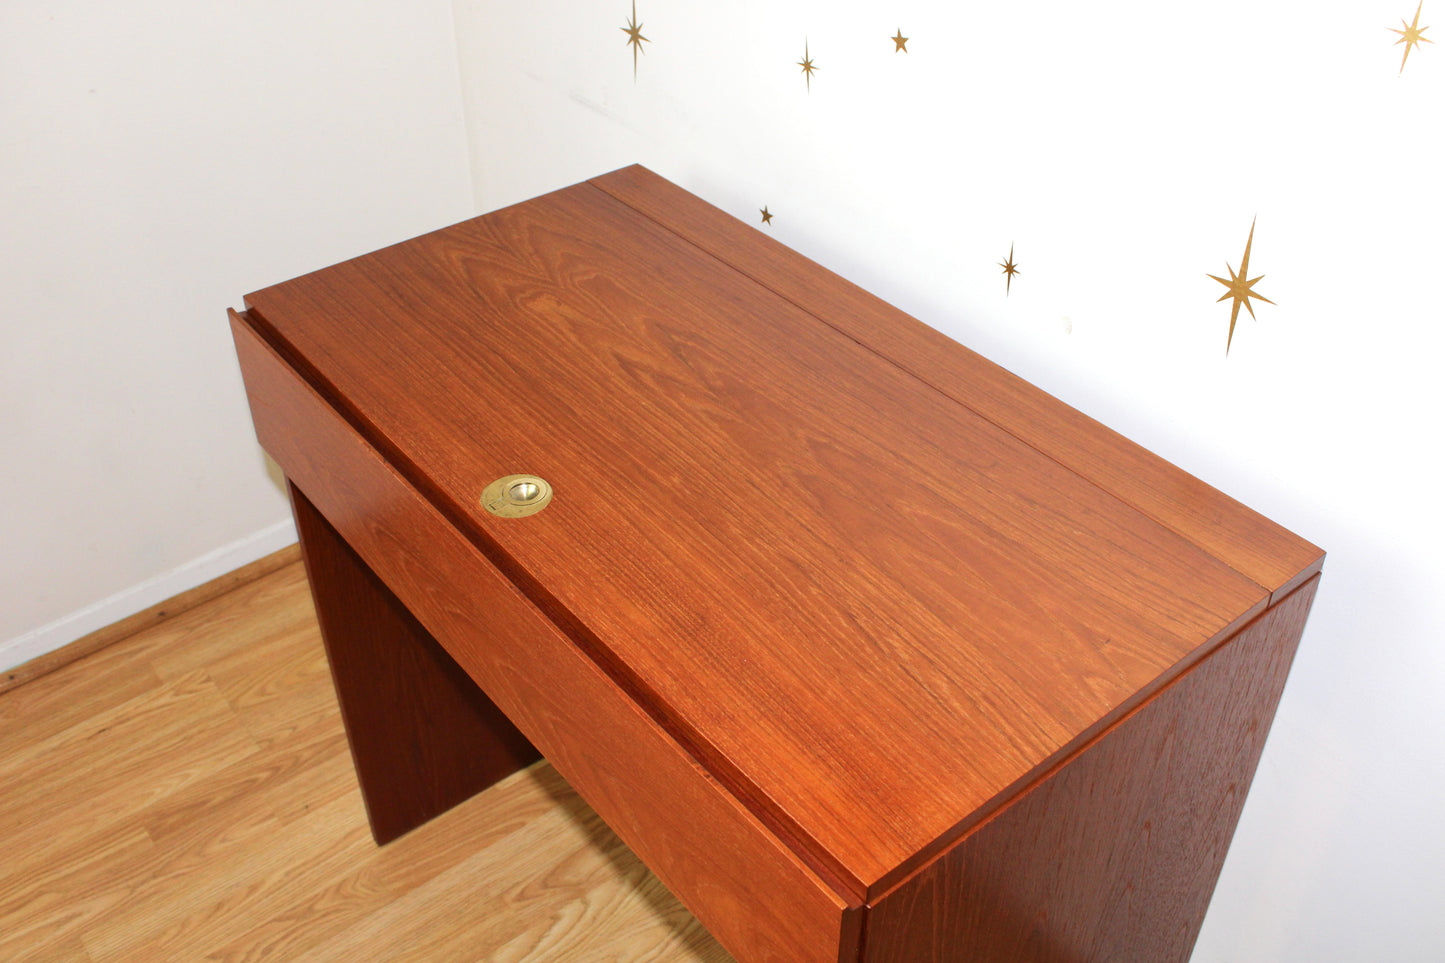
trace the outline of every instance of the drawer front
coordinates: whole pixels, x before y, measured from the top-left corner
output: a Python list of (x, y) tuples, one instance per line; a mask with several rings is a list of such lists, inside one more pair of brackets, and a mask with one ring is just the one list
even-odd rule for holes
[(232, 326), (258, 439), (291, 479), (439, 642), (639, 857), (742, 963), (833, 963), (857, 958), (861, 912), (848, 906), (741, 805), (522, 594), (233, 311)]

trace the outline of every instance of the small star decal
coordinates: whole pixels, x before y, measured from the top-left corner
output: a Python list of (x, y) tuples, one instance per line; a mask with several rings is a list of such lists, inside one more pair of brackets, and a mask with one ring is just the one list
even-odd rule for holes
[(900, 29), (895, 36), (891, 38), (895, 44), (895, 52), (907, 52), (906, 48), (906, 44), (909, 38), (903, 37)]
[(626, 26), (619, 29), (628, 34), (627, 44), (633, 48), (634, 62), (634, 79), (637, 79), (638, 55), (643, 52), (642, 43), (651, 41), (641, 35), (641, 24), (637, 22), (635, 6), (635, 0), (632, 2), (632, 15)]
[(1005, 262), (998, 262), (999, 266), (1003, 268), (1003, 272), (1006, 276), (1006, 296), (1010, 293), (1012, 277), (1020, 273), (1017, 266), (1013, 261), (1014, 246), (1011, 242), (1010, 254)]
[(762, 223), (770, 226), (774, 215), (770, 213), (766, 205), (760, 210), (762, 218)]
[(1229, 332), (1226, 349), (1228, 355), (1241, 303), (1249, 311), (1251, 318), (1255, 317), (1250, 301), (1251, 297), (1274, 305), (1270, 300), (1252, 290), (1253, 285), (1263, 278), (1263, 274), (1251, 280), (1247, 278), (1254, 225), (1253, 220), (1241, 262), (1240, 272), (1236, 274), (1231, 266), (1226, 264), (1231, 278), (1227, 281), (1219, 276), (1207, 275), (1225, 286), (1228, 290), (1217, 301), (1233, 298)]
[(809, 93), (811, 88), (811, 76), (818, 69), (814, 64), (808, 51), (808, 45), (805, 39), (805, 56), (803, 60), (797, 62), (805, 76), (807, 80)]
[(1431, 39), (1421, 36), (1428, 27), (1421, 28), (1418, 24), (1424, 0), (1419, 1), (1413, 23), (1408, 24), (1402, 19), (1403, 30), (1388, 28), (1393, 32), (1401, 35), (1396, 44), (1405, 44), (1405, 49), (1400, 68), (1400, 73), (1402, 73), (1412, 46), (1417, 47), (1420, 42), (1435, 42)]

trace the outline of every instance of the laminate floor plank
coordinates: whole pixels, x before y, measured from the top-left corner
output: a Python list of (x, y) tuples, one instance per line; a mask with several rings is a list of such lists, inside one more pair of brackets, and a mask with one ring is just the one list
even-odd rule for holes
[(49, 948), (43, 958), (46, 963), (94, 963), (78, 937), (71, 937)]
[(45, 854), (76, 843), (137, 813), (257, 750), (214, 685), (200, 672), (189, 674), (46, 740), (0, 757), (0, 830), (11, 865), (44, 860)]
[(291, 961), (634, 961), (638, 963), (726, 963), (730, 958), (544, 761), (515, 775), (383, 848), (370, 838), (301, 564), (290, 564), (0, 696), (0, 959), (10, 963), (107, 963)]
[(324, 648), (312, 625), (285, 632), (241, 652), (233, 653), (207, 666), (206, 670), (228, 701), (250, 735), (264, 748), (282, 742), (329, 719), (335, 732), (343, 732)]
[[(386, 950), (388, 938), (404, 949), (416, 929), (441, 923), (455, 928), (482, 930), (477, 921), (497, 922), (481, 912), (487, 891), (467, 891), (461, 908), (443, 901), (417, 911), (418, 893), (430, 894), (429, 883), (498, 841), (523, 837), (531, 824), (554, 813), (556, 807), (551, 797), (528, 790), (526, 774), (518, 774), (360, 860), (349, 873), (313, 895), (303, 904), (287, 907), (220, 949), (216, 957), (226, 961), (311, 958), (346, 958), (346, 952), (378, 959), (394, 959)], [(366, 920), (400, 921), (389, 936), (371, 939)], [(466, 839), (466, 847), (454, 844)]]
[(161, 681), (149, 659), (127, 651), (125, 646), (113, 646), (84, 658), (85, 667), (72, 663), (0, 695), (0, 761), (59, 734), (78, 724), (157, 688)]
[(124, 900), (129, 878), (135, 867), (146, 865), (155, 847), (147, 833), (133, 825), (123, 825), (90, 836), (76, 844), (48, 852), (38, 859), (6, 855), (6, 872), (0, 875), (0, 959), (12, 963), (41, 963), (72, 958), (90, 960), (79, 935), (82, 926)]
[(230, 656), (250, 651), (267, 640), (297, 629), (315, 632), (315, 616), (303, 567), (299, 562), (287, 566), (268, 576), (246, 584), (210, 602), (187, 611), (159, 625), (132, 644), (143, 646), (159, 675), (166, 679), (211, 665)]
[[(363, 821), (359, 792), (313, 810), (292, 825), (261, 824), (236, 837), (176, 853), (166, 865), (158, 868), (151, 883), (120, 911), (86, 928), (85, 945), (96, 960), (137, 963), (161, 960), (204, 960), (216, 940), (230, 938), (278, 909), (303, 900), (308, 893), (327, 886), (359, 859), (364, 859), (374, 845)], [(292, 855), (298, 851), (308, 853), (306, 861), (297, 864)], [(185, 901), (174, 899), (179, 886), (184, 886)]]
[(163, 845), (176, 835), (213, 830), (217, 822), (251, 818), (250, 813), (265, 814), (284, 826), (311, 811), (357, 789), (345, 736), (335, 718), (316, 723), (311, 730), (297, 733), (284, 746), (274, 746), (253, 758), (242, 760), (208, 778), (149, 807), (139, 820), (149, 835)]
[[(340, 963), (373, 952), (383, 959), (439, 963), (506, 960), (524, 963), (553, 960), (704, 961), (719, 963), (730, 959), (545, 762), (507, 780), (503, 792), (529, 797), (537, 816), (432, 880), (385, 906), (299, 959), (307, 963)], [(536, 873), (518, 874), (515, 869), (541, 854), (546, 854)], [(473, 916), (489, 921), (484, 929), (455, 923)], [(485, 794), (458, 809), (485, 801)]]
[(23, 745), (32, 745), (156, 687), (160, 680), (172, 680), (240, 652), (248, 652), (275, 636), (289, 632), (315, 633), (314, 615), (302, 566), (294, 563), (267, 577), (239, 587), (209, 603), (182, 613), (128, 639), (0, 695), (0, 761)]

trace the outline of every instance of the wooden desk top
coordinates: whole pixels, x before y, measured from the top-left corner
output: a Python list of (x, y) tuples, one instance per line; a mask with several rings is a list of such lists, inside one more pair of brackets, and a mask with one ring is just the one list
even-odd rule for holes
[[(1321, 565), (1320, 550), (654, 174), (636, 166), (262, 290), (246, 298), (255, 326), (402, 474), (726, 787), (824, 876), (857, 893), (885, 888), (1162, 686)], [(538, 474), (554, 485), (553, 503), (529, 519), (499, 519), (481, 509), (479, 494), (495, 477)]]

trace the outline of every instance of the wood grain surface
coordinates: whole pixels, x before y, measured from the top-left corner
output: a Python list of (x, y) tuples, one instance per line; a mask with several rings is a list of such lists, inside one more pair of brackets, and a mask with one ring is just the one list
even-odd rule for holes
[(1321, 569), (1324, 551), (946, 336), (644, 168), (636, 165), (593, 179), (591, 183), (892, 362), (1205, 549), (1280, 597)]
[[(1274, 591), (1299, 579), (1246, 563), (1152, 514), (853, 339), (596, 187), (584, 184), (248, 296), (251, 322), (458, 532), (462, 533), (724, 787), (850, 900), (885, 891), (1069, 753), (1143, 701), (1264, 609)], [(519, 471), (545, 476), (557, 492), (547, 511), (526, 520), (495, 520), (476, 501), (490, 480)], [(1173, 490), (1198, 515), (1224, 503)], [(1259, 527), (1250, 517), (1223, 512), (1222, 523)]]
[(624, 960), (634, 963), (731, 963), (732, 959), (545, 762), (523, 770), (381, 849), (371, 839), (302, 565), (295, 561), (226, 594), (218, 596), (0, 696), (0, 958), (9, 963), (130, 963), (282, 960), (291, 963), (559, 963), (563, 961)]
[(1318, 584), (1318, 576), (1288, 596), (1226, 644), (950, 850), (868, 909), (866, 963), (1108, 963), (1112, 961), (1187, 963), (1238, 820)]
[[(233, 329), (259, 438), (344, 541), (515, 724), (726, 948), (750, 963), (832, 963), (856, 959), (861, 915), (713, 779), (645, 712), (546, 618), (255, 334), (240, 317), (233, 317)], [(385, 724), (389, 706), (371, 706), (375, 725)], [(425, 744), (447, 739), (447, 731), (421, 733)]]
[(342, 539), (309, 501), (292, 485), (290, 498), (349, 742), (376, 842), (383, 845), (541, 757), (538, 752)]

